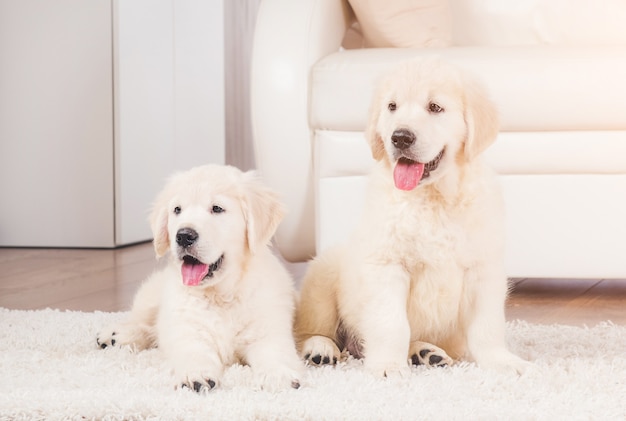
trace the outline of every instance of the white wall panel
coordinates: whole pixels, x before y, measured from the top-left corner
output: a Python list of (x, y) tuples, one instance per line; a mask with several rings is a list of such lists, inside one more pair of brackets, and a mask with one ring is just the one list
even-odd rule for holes
[(174, 5), (174, 52), (175, 113), (176, 167), (183, 168), (208, 162), (225, 163), (225, 120), (224, 93), (225, 89), (224, 12), (223, 0), (175, 0)]
[(151, 238), (147, 217), (148, 208), (168, 172), (174, 166), (167, 162), (174, 154), (174, 75), (173, 60), (174, 56), (172, 6), (172, 0), (114, 1), (115, 34), (113, 63), (114, 67), (115, 129), (116, 244), (130, 243)]
[(147, 219), (150, 205), (166, 179), (171, 173), (211, 162), (224, 163), (224, 88), (223, 11), (222, 0), (203, 1), (199, 0), (136, 0), (132, 1), (115, 1), (116, 30), (114, 63), (115, 71), (116, 161), (116, 244), (127, 244), (152, 238)]
[(91, 1), (65, 0), (50, 2), (31, 0), (0, 0), (0, 229), (0, 246), (110, 247), (151, 239), (147, 217), (150, 205), (170, 173), (210, 162), (224, 163), (224, 17), (223, 0), (95, 0)]
[(0, 246), (72, 246), (101, 247), (114, 245), (113, 216), (113, 169), (111, 5), (109, 0), (57, 0), (53, 2), (30, 0), (0, 0)]

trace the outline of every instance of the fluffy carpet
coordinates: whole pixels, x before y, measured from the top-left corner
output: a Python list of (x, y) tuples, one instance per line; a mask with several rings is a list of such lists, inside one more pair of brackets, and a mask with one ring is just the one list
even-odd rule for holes
[(96, 332), (102, 327), (123, 317), (124, 313), (89, 313), (52, 311), (20, 311), (0, 309), (0, 420), (69, 419), (136, 420), (153, 419), (176, 420), (342, 420), (418, 420), (422, 419), (469, 420), (555, 420), (624, 419), (626, 415), (626, 327), (607, 322), (588, 328), (553, 325), (549, 326), (515, 322), (508, 324), (508, 342), (514, 351), (536, 365), (521, 377), (503, 375), (479, 369), (473, 364), (463, 363), (441, 369), (414, 368), (411, 377), (402, 379), (377, 379), (364, 372), (359, 361), (351, 360), (334, 368), (307, 368), (302, 389), (271, 393), (252, 389), (249, 367), (235, 366), (227, 371), (220, 388), (201, 396), (187, 390), (173, 390), (171, 374), (160, 352), (155, 349), (134, 354), (124, 349), (98, 350), (95, 341)]

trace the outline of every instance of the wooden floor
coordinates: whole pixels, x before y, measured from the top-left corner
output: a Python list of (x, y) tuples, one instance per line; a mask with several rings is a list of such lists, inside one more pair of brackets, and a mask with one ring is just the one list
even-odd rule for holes
[[(0, 307), (15, 309), (40, 309), (48, 307), (65, 310), (94, 311), (126, 311), (131, 304), (133, 295), (141, 281), (158, 267), (151, 244), (145, 243), (115, 250), (53, 249), (16, 249), (0, 248)], [(601, 321), (610, 320), (617, 324), (626, 325), (626, 280), (583, 280), (523, 279), (512, 281), (513, 289), (507, 304), (507, 320), (520, 319), (535, 323), (549, 324), (554, 323), (591, 326)], [(302, 266), (290, 266), (296, 277), (301, 273)]]

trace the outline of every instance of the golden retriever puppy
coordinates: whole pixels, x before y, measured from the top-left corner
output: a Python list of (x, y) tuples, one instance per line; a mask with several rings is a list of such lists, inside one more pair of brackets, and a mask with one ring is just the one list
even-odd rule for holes
[(333, 363), (340, 355), (340, 349), (346, 349), (355, 357), (364, 357), (364, 366), (378, 375), (406, 374), (410, 364), (436, 366), (453, 363), (453, 359), (468, 358), (481, 366), (521, 372), (528, 363), (508, 351), (505, 345), (504, 305), (508, 288), (503, 263), (503, 202), (494, 174), (481, 162), (480, 155), (495, 139), (499, 129), (496, 110), (481, 87), (460, 69), (435, 59), (405, 62), (382, 79), (373, 99), (366, 134), (376, 164), (370, 176), (365, 205), (359, 224), (346, 244), (327, 250), (311, 262), (302, 283), (300, 302), (296, 311), (295, 334), (301, 356), (311, 364)]
[(254, 174), (228, 166), (206, 165), (173, 176), (157, 198), (150, 219), (156, 254), (160, 257), (169, 252), (169, 261), (164, 269), (156, 272), (141, 286), (136, 295), (128, 321), (101, 332), (96, 341), (101, 348), (126, 345), (138, 350), (159, 346), (172, 365), (176, 378), (176, 384), (199, 392), (217, 387), (225, 368), (239, 362), (250, 365), (259, 387), (270, 390), (299, 386), (299, 379), (303, 365), (297, 354), (292, 331), (295, 306), (295, 292), (291, 277), (269, 248), (268, 243), (285, 213), (275, 194), (262, 184)]

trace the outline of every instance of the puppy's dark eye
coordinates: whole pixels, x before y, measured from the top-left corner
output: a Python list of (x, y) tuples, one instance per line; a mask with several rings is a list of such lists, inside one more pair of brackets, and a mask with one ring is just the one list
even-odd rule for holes
[(444, 110), (442, 107), (437, 104), (433, 102), (431, 102), (428, 108), (429, 112), (434, 113), (440, 113), (444, 111)]
[(180, 206), (176, 206), (173, 211), (173, 213), (177, 215), (181, 213), (181, 208)]
[(390, 102), (388, 105), (388, 110), (393, 112), (394, 111), (396, 110), (397, 106), (395, 102)]
[(221, 207), (217, 205), (213, 205), (215, 206), (212, 206), (211, 211), (213, 213), (223, 213), (225, 210)]

